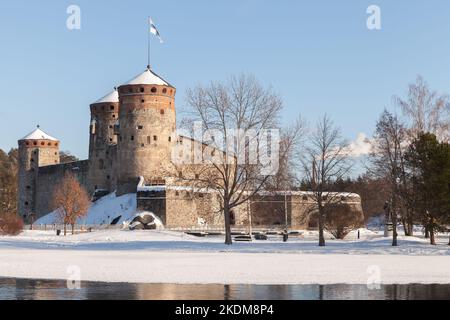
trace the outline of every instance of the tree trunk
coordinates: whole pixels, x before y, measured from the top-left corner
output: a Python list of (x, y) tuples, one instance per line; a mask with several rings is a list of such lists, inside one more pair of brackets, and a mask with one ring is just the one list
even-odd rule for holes
[(434, 226), (430, 226), (429, 228), (430, 238), (430, 244), (432, 245), (436, 245), (435, 236), (435, 231), (433, 227)]
[(64, 236), (68, 235), (67, 234), (67, 224), (64, 223)]
[(430, 234), (428, 225), (425, 225), (425, 239), (429, 239), (430, 238)]
[(75, 229), (75, 224), (71, 224), (71, 232), (73, 236), (75, 234), (74, 227)]
[(398, 246), (398, 245), (397, 236), (398, 238), (397, 229), (397, 218), (396, 213), (393, 209), (391, 212), (392, 214), (393, 232), (393, 237), (392, 246)]
[(401, 222), (404, 228), (404, 232), (405, 236), (409, 236), (409, 227), (408, 223), (407, 223), (405, 218), (402, 217)]
[(231, 229), (230, 218), (230, 213), (229, 206), (226, 202), (226, 204), (224, 204), (224, 212), (225, 230), (225, 244), (228, 245), (232, 245)]
[(414, 236), (414, 228), (413, 213), (411, 212), (408, 217), (407, 222), (409, 229), (408, 234), (409, 232), (409, 236)]
[(319, 246), (321, 247), (325, 247), (326, 245), (324, 235), (324, 229), (323, 212), (323, 208), (321, 207), (319, 207), (319, 228)]

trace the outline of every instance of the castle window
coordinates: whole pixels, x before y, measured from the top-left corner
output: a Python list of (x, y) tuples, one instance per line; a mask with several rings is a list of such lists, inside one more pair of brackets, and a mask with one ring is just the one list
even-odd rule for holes
[(166, 94), (167, 93), (167, 89), (165, 88), (162, 90), (163, 94)]
[(34, 140), (33, 145), (35, 145), (36, 147), (37, 143), (36, 140), (35, 142)]
[(26, 142), (27, 147), (29, 144), (29, 142)]
[(24, 206), (26, 206), (30, 205), (29, 204), (28, 200), (27, 202), (26, 200), (24, 204), (26, 205)]
[(195, 174), (195, 179), (197, 180), (201, 179), (200, 178), (199, 174)]
[(51, 143), (50, 142), (46, 145), (51, 146)]
[(58, 145), (58, 143), (55, 143), (56, 148)]
[(145, 100), (143, 99), (142, 98), (141, 103), (145, 103)]
[(147, 143), (150, 144), (151, 142), (151, 137), (149, 136), (147, 136)]
[(110, 110), (114, 110), (115, 109), (113, 105), (111, 105), (110, 108)]
[(157, 135), (153, 136), (153, 140), (156, 141), (157, 141), (157, 136), (155, 136)]
[(110, 175), (107, 175), (107, 180), (110, 180)]
[(172, 141), (171, 137), (169, 137), (168, 140), (170, 143)]
[(142, 124), (141, 126), (140, 124), (137, 128), (138, 130), (142, 130), (143, 128)]
[(41, 142), (41, 146), (44, 146), (45, 144), (45, 142)]
[(109, 128), (112, 129), (114, 127), (111, 125), (109, 125)]
[(181, 177), (183, 176), (181, 170), (178, 174), (179, 178), (183, 178)]
[(31, 186), (27, 185), (26, 188), (26, 189), (30, 190), (28, 189), (31, 189)]
[(307, 201), (308, 199), (308, 197), (306, 195), (302, 197), (303, 201)]
[(175, 194), (177, 196), (179, 196), (179, 191), (176, 191)]
[(156, 93), (157, 92), (157, 88), (155, 87), (154, 86), (151, 90), (152, 93)]
[(30, 159), (31, 162), (35, 162), (34, 161), (33, 157), (32, 159)]
[(108, 140), (111, 142), (113, 142), (113, 139), (111, 138)]
[(37, 153), (37, 151), (35, 151), (32, 153), (36, 155)]
[(103, 105), (101, 109), (102, 109), (103, 112), (105, 110), (105, 106)]
[(143, 87), (141, 87), (140, 90), (141, 93), (145, 93), (143, 92), (145, 91)]
[(57, 155), (57, 152), (55, 152), (54, 155)]
[(116, 118), (116, 115), (112, 115), (112, 118)]
[(146, 145), (143, 143), (142, 142), (141, 147), (144, 147)]
[(160, 111), (161, 116), (162, 114), (163, 116), (165, 112), (162, 108)]
[(131, 141), (134, 141), (134, 136), (131, 136)]

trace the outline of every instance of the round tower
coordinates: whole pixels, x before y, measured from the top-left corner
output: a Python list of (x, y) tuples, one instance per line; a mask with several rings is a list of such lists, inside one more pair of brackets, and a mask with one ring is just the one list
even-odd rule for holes
[(119, 96), (116, 88), (112, 92), (90, 105), (91, 118), (90, 127), (89, 158), (89, 192), (92, 193), (96, 190), (102, 190), (113, 191), (115, 184), (115, 176), (113, 171), (113, 167), (115, 160), (115, 146), (117, 146), (117, 136), (115, 133), (115, 127), (119, 114)]
[(117, 187), (118, 195), (135, 192), (140, 176), (143, 176), (145, 185), (163, 185), (168, 172), (171, 168), (171, 150), (176, 141), (175, 137), (176, 129), (176, 122), (175, 99), (176, 89), (155, 73), (148, 67), (145, 71), (129, 82), (119, 87), (119, 99), (120, 103), (119, 118), (118, 161), (117, 172), (118, 176)]
[(41, 130), (38, 125), (38, 128), (26, 136), (22, 139), (18, 141), (19, 151), (18, 191), (18, 213), (29, 221), (36, 212), (36, 202), (37, 176), (39, 167), (58, 164), (60, 163), (59, 145), (59, 141)]

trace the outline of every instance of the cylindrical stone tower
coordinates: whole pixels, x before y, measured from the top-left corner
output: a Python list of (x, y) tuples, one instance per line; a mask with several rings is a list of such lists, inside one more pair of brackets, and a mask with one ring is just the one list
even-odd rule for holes
[(171, 168), (171, 150), (176, 141), (175, 135), (176, 131), (176, 122), (175, 99), (176, 89), (156, 74), (149, 67), (144, 72), (129, 82), (119, 87), (119, 98), (120, 102), (119, 119), (118, 161), (117, 171), (118, 175), (117, 188), (118, 195), (136, 192), (139, 177), (143, 175), (146, 185), (164, 185), (167, 175)]
[(115, 88), (114, 91), (94, 103), (90, 105), (91, 116), (90, 131), (89, 154), (89, 176), (88, 180), (89, 190), (91, 194), (96, 190), (106, 190), (111, 192), (115, 187), (115, 183), (116, 177), (113, 170), (115, 160), (115, 152), (114, 148), (117, 144), (117, 136), (114, 131), (115, 126), (119, 115), (119, 102), (118, 93)]
[(18, 141), (19, 149), (19, 161), (18, 184), (18, 213), (29, 222), (33, 214), (36, 214), (36, 181), (39, 167), (58, 164), (60, 163), (59, 145), (59, 141), (42, 131), (39, 127), (22, 139)]

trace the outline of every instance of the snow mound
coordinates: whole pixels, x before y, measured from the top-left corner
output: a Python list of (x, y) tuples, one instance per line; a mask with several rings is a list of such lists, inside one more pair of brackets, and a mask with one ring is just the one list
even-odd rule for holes
[[(110, 225), (113, 221), (119, 224), (134, 217), (137, 211), (136, 198), (136, 194), (128, 194), (118, 197), (113, 193), (104, 197), (92, 204), (86, 217), (78, 219), (77, 223), (87, 225)], [(54, 211), (37, 220), (35, 224), (39, 225), (60, 223), (58, 220), (58, 216), (56, 211)]]

